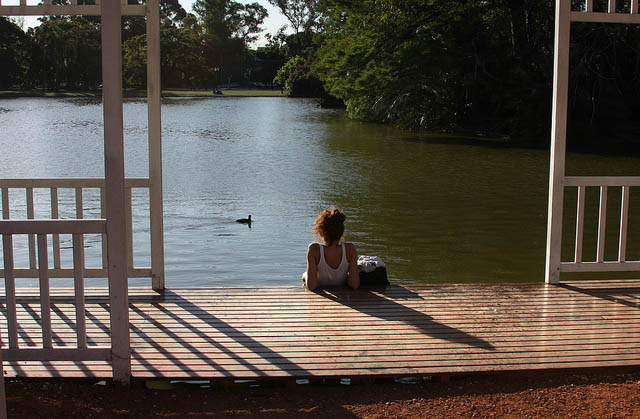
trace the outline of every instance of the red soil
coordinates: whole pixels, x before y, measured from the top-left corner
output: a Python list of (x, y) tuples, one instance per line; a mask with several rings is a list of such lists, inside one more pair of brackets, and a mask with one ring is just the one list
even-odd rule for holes
[(636, 370), (608, 374), (604, 372), (536, 374), (508, 374), (462, 377), (454, 377), (448, 382), (441, 382), (437, 378), (415, 384), (402, 384), (387, 380), (383, 382), (353, 383), (349, 386), (339, 385), (337, 381), (304, 385), (264, 384), (257, 387), (216, 382), (208, 389), (192, 385), (166, 390), (149, 389), (138, 383), (128, 390), (93, 383), (66, 381), (51, 382), (35, 381), (7, 381), (7, 403), (10, 418), (183, 418), (216, 417), (338, 418), (345, 417), (372, 418), (491, 418), (640, 418), (640, 370)]

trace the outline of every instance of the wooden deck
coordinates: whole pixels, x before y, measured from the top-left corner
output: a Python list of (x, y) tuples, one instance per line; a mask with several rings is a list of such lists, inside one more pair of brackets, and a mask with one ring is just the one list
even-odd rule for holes
[[(541, 284), (392, 286), (380, 291), (343, 289), (314, 293), (298, 288), (247, 288), (173, 289), (159, 295), (150, 290), (137, 288), (130, 289), (130, 327), (132, 347), (132, 373), (134, 378), (223, 378), (305, 377), (445, 374), (494, 371), (625, 366), (640, 366), (640, 280), (600, 282), (573, 282), (557, 286)], [(107, 362), (22, 362), (5, 364), (6, 377), (111, 377), (111, 368)], [(88, 289), (86, 303), (88, 341), (90, 345), (108, 345), (109, 312), (106, 289)], [(72, 290), (52, 290), (53, 345), (75, 345), (75, 334)], [(38, 345), (41, 341), (39, 321), (39, 299), (36, 289), (18, 289), (19, 346)], [(5, 306), (2, 300), (2, 338), (6, 342)]]

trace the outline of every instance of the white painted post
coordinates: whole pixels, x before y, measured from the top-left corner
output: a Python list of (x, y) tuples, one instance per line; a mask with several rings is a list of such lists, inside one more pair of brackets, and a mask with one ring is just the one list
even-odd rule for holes
[[(29, 258), (29, 263), (30, 269), (36, 269), (36, 253), (35, 234), (28, 234)], [(34, 219), (34, 197), (33, 188), (26, 188), (27, 219)]]
[[(53, 251), (54, 269), (60, 269), (61, 266), (60, 261), (60, 239), (59, 234), (52, 234), (53, 246)], [(59, 217), (58, 189), (54, 187), (50, 188), (51, 196), (51, 219), (58, 219)]]
[(147, 78), (149, 165), (149, 172), (150, 228), (152, 275), (152, 288), (156, 291), (161, 291), (165, 288), (164, 271), (163, 215), (162, 161), (161, 126), (161, 79), (160, 48), (160, 32), (159, 7), (158, 0), (147, 0), (146, 30), (147, 36)]
[(4, 374), (3, 361), (2, 352), (0, 349), (0, 419), (7, 419), (6, 396), (5, 387)]
[(82, 234), (73, 234), (73, 255), (74, 277), (74, 294), (76, 309), (76, 324), (77, 346), (79, 348), (87, 348), (86, 325), (85, 314), (84, 291), (84, 242)]
[(566, 144), (567, 111), (568, 93), (570, 36), (570, 22), (571, 0), (556, 0), (555, 42), (554, 73), (553, 104), (551, 143), (549, 192), (545, 282), (550, 283), (559, 283), (561, 255), (564, 187)]
[(622, 262), (626, 261), (626, 250), (627, 234), (628, 224), (629, 202), (629, 196), (630, 190), (629, 186), (623, 186), (622, 188), (621, 207), (619, 241), (618, 261)]
[[(108, 268), (107, 253), (107, 236), (104, 232), (101, 239), (102, 257), (102, 266), (105, 270)], [(101, 218), (106, 219), (106, 194), (104, 188), (100, 188), (100, 196), (101, 214)]]
[(105, 157), (105, 188), (107, 243), (110, 311), (113, 381), (121, 385), (129, 385), (131, 376), (128, 300), (128, 281), (126, 267), (124, 188), (124, 153), (122, 91), (121, 35), (121, 6), (119, 0), (104, 0), (101, 5), (103, 97)]
[(38, 248), (38, 256), (40, 295), (40, 314), (42, 326), (43, 349), (52, 348), (52, 330), (51, 317), (50, 294), (48, 271), (47, 234), (37, 234)]
[(9, 344), (9, 348), (14, 349), (18, 349), (17, 317), (16, 308), (16, 297), (14, 271), (13, 240), (12, 235), (8, 234), (3, 234), (3, 250), (4, 266), (5, 288), (8, 336)]
[(596, 262), (604, 262), (604, 256), (606, 237), (606, 228), (607, 206), (608, 186), (601, 186), (600, 189), (599, 214), (598, 231)]
[(575, 253), (574, 261), (577, 263), (582, 262), (583, 246), (584, 222), (586, 187), (584, 186), (579, 186), (578, 189), (577, 203), (576, 226)]

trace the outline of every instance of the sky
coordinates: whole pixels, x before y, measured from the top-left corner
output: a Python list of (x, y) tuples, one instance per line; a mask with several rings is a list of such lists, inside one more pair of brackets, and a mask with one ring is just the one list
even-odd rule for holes
[[(269, 4), (268, 0), (238, 0), (243, 3), (250, 3), (257, 2), (266, 8), (269, 14), (263, 25), (263, 30), (255, 46), (264, 46), (266, 43), (265, 34), (270, 33), (275, 34), (279, 28), (288, 23), (286, 19), (279, 10)], [(25, 17), (25, 28), (37, 26), (39, 22), (37, 17)], [(195, 0), (179, 0), (180, 3), (187, 12), (192, 12), (192, 6)]]

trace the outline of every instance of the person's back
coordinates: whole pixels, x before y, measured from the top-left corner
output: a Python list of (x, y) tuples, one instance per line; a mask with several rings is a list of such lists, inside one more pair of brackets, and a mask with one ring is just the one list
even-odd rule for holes
[(308, 289), (312, 290), (317, 287), (336, 286), (341, 286), (346, 284), (355, 289), (359, 287), (359, 278), (357, 268), (357, 253), (352, 243), (340, 243), (344, 230), (344, 222), (346, 218), (343, 212), (335, 208), (332, 208), (321, 212), (314, 222), (314, 233), (322, 239), (323, 243), (313, 243), (309, 245), (307, 253), (307, 271), (303, 274), (302, 281)]

